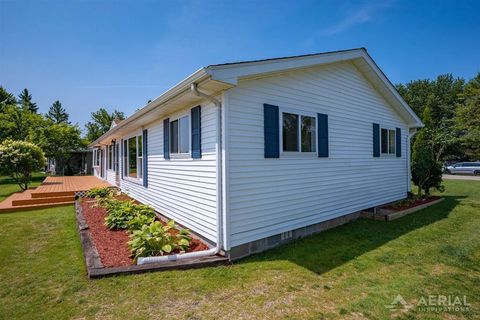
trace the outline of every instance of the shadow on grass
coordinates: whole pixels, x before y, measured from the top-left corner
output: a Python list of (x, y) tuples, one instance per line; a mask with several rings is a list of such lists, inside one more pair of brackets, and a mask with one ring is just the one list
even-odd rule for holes
[(445, 200), (440, 203), (393, 221), (388, 222), (372, 220), (362, 218), (330, 230), (297, 240), (293, 242), (241, 260), (237, 263), (245, 263), (274, 260), (285, 260), (293, 262), (316, 273), (321, 274), (337, 267), (381, 246), (386, 243), (410, 232), (446, 218), (463, 197), (445, 196)]
[[(14, 185), (18, 184), (10, 177), (0, 177), (0, 185), (12, 184)], [(41, 175), (36, 176), (33, 176), (31, 181), (34, 182), (39, 182), (43, 181), (46, 177), (45, 175)]]

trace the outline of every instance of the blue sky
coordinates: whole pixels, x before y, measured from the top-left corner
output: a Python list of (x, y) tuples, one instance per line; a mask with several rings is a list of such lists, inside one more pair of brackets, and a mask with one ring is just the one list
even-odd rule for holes
[(24, 87), (29, 88), (42, 113), (46, 112), (54, 100), (60, 100), (71, 116), (71, 120), (83, 126), (89, 119), (91, 112), (103, 107), (124, 111), (128, 115), (173, 85), (198, 69), (209, 64), (295, 55), (360, 47), (365, 47), (394, 84), (421, 78), (433, 78), (442, 73), (452, 73), (456, 76), (470, 78), (480, 71), (480, 1), (335, 1), (102, 1), (0, 1), (0, 85), (17, 95)]

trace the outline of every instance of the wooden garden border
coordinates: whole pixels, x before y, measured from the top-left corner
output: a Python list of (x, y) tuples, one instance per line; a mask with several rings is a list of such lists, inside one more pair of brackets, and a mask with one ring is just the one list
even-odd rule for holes
[(375, 214), (375, 218), (376, 220), (380, 220), (389, 221), (397, 219), (404, 216), (415, 212), (426, 208), (436, 204), (444, 200), (444, 198), (442, 198), (423, 204), (407, 209), (399, 211), (398, 211), (387, 209), (378, 208), (376, 213)]
[(90, 231), (83, 214), (81, 205), (77, 199), (75, 203), (77, 225), (79, 233), (86, 265), (88, 277), (91, 279), (118, 275), (170, 270), (175, 269), (190, 269), (207, 267), (228, 264), (229, 262), (228, 258), (221, 256), (213, 256), (193, 259), (174, 261), (170, 261), (158, 263), (152, 263), (141, 265), (136, 265), (116, 267), (105, 267), (102, 263), (99, 255), (92, 238)]

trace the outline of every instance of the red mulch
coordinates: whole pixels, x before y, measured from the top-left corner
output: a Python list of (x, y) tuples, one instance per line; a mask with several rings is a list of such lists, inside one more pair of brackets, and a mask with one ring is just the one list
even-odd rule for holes
[[(83, 214), (89, 227), (95, 246), (105, 267), (109, 267), (126, 266), (134, 264), (133, 260), (130, 256), (131, 254), (127, 243), (130, 239), (126, 230), (111, 230), (106, 227), (104, 223), (106, 215), (106, 210), (96, 206), (96, 201), (91, 198), (84, 198), (81, 203)], [(192, 238), (188, 252), (208, 250), (208, 246), (200, 240), (192, 237)], [(116, 196), (116, 198), (120, 200), (131, 200), (131, 198), (125, 195)], [(175, 253), (179, 252), (171, 252)]]
[(442, 197), (436, 196), (429, 196), (431, 197), (416, 200), (408, 205), (402, 205), (402, 206), (390, 204), (385, 206), (383, 206), (383, 208), (396, 211), (400, 211), (408, 209), (434, 201), (439, 199)]
[(85, 198), (81, 203), (83, 214), (89, 227), (93, 241), (98, 252), (101, 260), (105, 267), (125, 266), (132, 265), (133, 261), (130, 257), (130, 251), (127, 243), (129, 240), (128, 232), (124, 230), (110, 230), (104, 225), (106, 214), (106, 210), (96, 206), (96, 203), (93, 199)]

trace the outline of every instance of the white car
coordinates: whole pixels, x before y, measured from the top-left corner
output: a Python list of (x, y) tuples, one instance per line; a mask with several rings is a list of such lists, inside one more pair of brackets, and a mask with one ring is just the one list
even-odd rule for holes
[(460, 162), (462, 163), (457, 163), (447, 167), (446, 169), (446, 173), (449, 174), (469, 174), (480, 175), (480, 162)]

